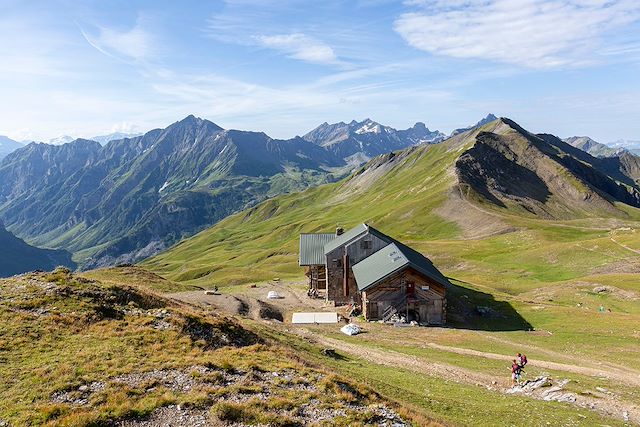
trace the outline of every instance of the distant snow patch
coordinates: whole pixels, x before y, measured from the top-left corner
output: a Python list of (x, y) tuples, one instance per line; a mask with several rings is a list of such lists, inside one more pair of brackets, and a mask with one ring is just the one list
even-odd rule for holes
[(381, 132), (381, 127), (379, 124), (372, 122), (367, 122), (367, 123), (355, 131), (355, 133), (359, 134), (370, 133), (375, 133), (377, 134)]

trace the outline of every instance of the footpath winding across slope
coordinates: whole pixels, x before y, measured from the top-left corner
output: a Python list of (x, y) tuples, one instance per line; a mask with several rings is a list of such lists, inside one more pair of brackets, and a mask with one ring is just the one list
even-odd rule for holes
[[(295, 329), (290, 331), (316, 343), (363, 359), (369, 362), (397, 368), (409, 370), (415, 373), (437, 377), (445, 380), (479, 386), (501, 393), (509, 394), (511, 388), (498, 386), (492, 376), (451, 365), (426, 361), (418, 357), (389, 350), (381, 350), (318, 335), (305, 329)], [(640, 425), (640, 406), (630, 402), (622, 401), (615, 396), (604, 394), (595, 397), (579, 394), (571, 393), (572, 404), (595, 411), (603, 415), (614, 418), (621, 419)], [(590, 375), (603, 375), (622, 380), (619, 372), (582, 367), (550, 362), (537, 361), (530, 364), (554, 370)], [(429, 346), (442, 350), (482, 357), (509, 360), (508, 356), (499, 355), (461, 348), (438, 345), (430, 342)], [(545, 399), (545, 389), (540, 389), (524, 395), (538, 399)], [(636, 378), (629, 381), (632, 377), (627, 374), (627, 378), (624, 382), (638, 384), (640, 378)]]

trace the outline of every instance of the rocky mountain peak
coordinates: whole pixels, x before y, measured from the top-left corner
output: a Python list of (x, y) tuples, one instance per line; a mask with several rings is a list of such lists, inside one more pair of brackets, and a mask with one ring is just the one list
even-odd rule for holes
[(498, 120), (498, 117), (493, 114), (494, 113), (489, 113), (475, 124), (464, 128), (460, 128), (456, 129), (452, 132), (450, 136), (454, 136), (476, 128), (492, 122), (493, 121)]

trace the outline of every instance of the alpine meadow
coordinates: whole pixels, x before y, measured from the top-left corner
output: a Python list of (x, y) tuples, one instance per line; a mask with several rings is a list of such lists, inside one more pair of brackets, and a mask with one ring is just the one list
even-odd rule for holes
[(26, 2), (0, 0), (0, 85), (4, 100), (0, 116), (0, 426), (204, 427), (209, 426), (640, 426), (640, 65), (640, 6), (635, 1), (543, 0), (301, 2), (253, 0), (173, 3), (148, 1)]

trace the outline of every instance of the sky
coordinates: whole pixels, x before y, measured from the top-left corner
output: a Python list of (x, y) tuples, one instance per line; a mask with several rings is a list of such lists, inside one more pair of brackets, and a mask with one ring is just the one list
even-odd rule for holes
[(118, 131), (137, 132), (164, 127), (191, 114), (211, 120), (224, 128), (261, 131), (281, 139), (306, 133), (321, 123), (370, 119), (397, 128), (406, 128), (419, 121), (444, 132), (474, 123), (490, 112), (511, 118), (530, 131), (552, 133), (559, 136), (586, 135), (604, 143), (620, 139), (640, 140), (640, 1), (634, 0), (413, 0), (401, 1), (365, 0), (309, 2), (304, 0), (138, 1), (0, 0), (0, 134), (19, 140), (45, 140), (62, 135), (85, 137)]

